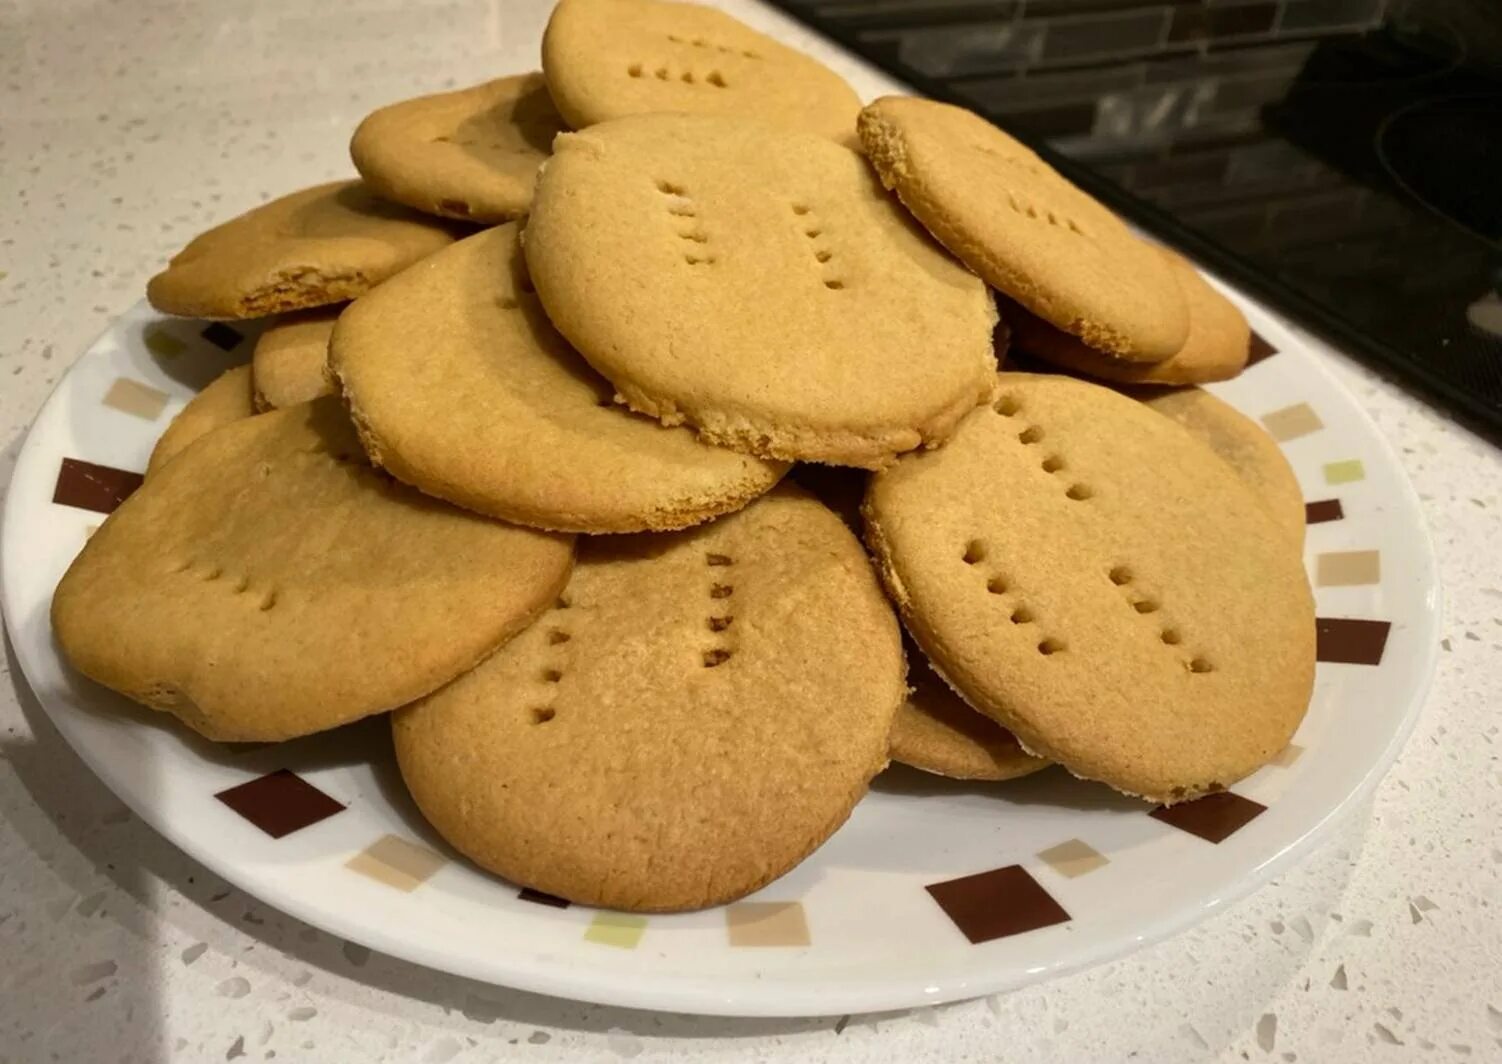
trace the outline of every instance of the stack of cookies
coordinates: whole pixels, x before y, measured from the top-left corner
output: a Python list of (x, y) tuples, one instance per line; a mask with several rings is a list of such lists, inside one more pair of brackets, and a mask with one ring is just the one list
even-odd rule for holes
[[(192, 400), (159, 441), (144, 484), (95, 534), (59, 584), (52, 613), (59, 642), (79, 672), (218, 741), (280, 741), (390, 712), (401, 772), (422, 812), (454, 847), (499, 876), (578, 902), (638, 911), (686, 910), (738, 898), (788, 871), (836, 830), (889, 759), (960, 779), (1005, 780), (1052, 765), (1155, 802), (1183, 801), (1223, 788), (1279, 753), (1305, 713), (1314, 673), (1314, 608), (1301, 564), (1302, 506), (1292, 474), (1261, 429), (1194, 384), (1235, 376), (1249, 355), (1245, 318), (1183, 259), (1140, 238), (1031, 151), (970, 112), (916, 98), (861, 102), (834, 72), (714, 10), (658, 0), (561, 0), (542, 43), (542, 71), (391, 105), (365, 119), (351, 143), (359, 178), (287, 195), (197, 237), (148, 286), (152, 305), (172, 315), (272, 319), (252, 355)], [(1010, 344), (1035, 372), (999, 371)]]

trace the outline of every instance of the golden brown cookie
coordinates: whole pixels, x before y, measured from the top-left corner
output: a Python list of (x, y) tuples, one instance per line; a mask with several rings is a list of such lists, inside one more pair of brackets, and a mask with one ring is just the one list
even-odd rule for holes
[(471, 668), (555, 599), (569, 572), (572, 541), (468, 514), (403, 487), (368, 466), (338, 400), (326, 399), (232, 423), (199, 439), (157, 472), (105, 521), (64, 575), (53, 600), (52, 625), (67, 659), (84, 675), (132, 699), (173, 714), (205, 737), (226, 741), (277, 741), (319, 731), (411, 702)]
[(1292, 469), (1278, 444), (1260, 425), (1217, 397), (1198, 387), (1176, 389), (1136, 388), (1127, 393), (1179, 424), (1207, 445), (1238, 473), (1268, 509), (1296, 546), (1301, 546), (1306, 530), (1306, 513), (1302, 490)]
[(1154, 364), (1131, 363), (1092, 349), (1079, 339), (1057, 329), (1013, 303), (1004, 304), (1003, 313), (1013, 332), (1013, 346), (1018, 350), (1075, 373), (1116, 383), (1180, 385), (1229, 379), (1239, 374), (1249, 359), (1250, 327), (1238, 307), (1212, 287), (1187, 260), (1167, 249), (1161, 249), (1184, 296), (1189, 316), (1189, 332), (1181, 348), (1166, 360)]
[(575, 130), (635, 113), (666, 112), (737, 116), (810, 132), (851, 144), (860, 101), (853, 90), (835, 73), (816, 61), (754, 30), (727, 14), (701, 5), (660, 0), (562, 0), (555, 7), (543, 39), (542, 60), (548, 88), (559, 111)]
[(293, 405), (336, 393), (327, 370), (329, 341), (343, 305), (288, 314), (275, 320), (259, 336), (252, 355), (253, 378), (256, 408), (260, 410), (274, 409)]
[(1182, 347), (1189, 327), (1183, 299), (1158, 251), (1133, 235), (1115, 215), (1063, 178), (1033, 152), (972, 112), (950, 105), (909, 97), (883, 97), (863, 109), (858, 124), (860, 139), (883, 182), (940, 242), (995, 288), (1060, 329), (1119, 359), (1152, 362), (1167, 358)]
[(908, 647), (910, 693), (894, 719), (890, 745), (891, 760), (938, 775), (958, 779), (998, 781), (1021, 777), (1045, 768), (1050, 763), (1027, 753), (1009, 731), (965, 703), (933, 670), (919, 649)]
[(378, 199), (359, 181), (340, 181), (308, 188), (257, 207), (196, 237), (147, 286), (150, 305), (165, 313), (205, 318), (242, 319), (347, 301), (454, 240), (453, 228), (426, 215)]
[(788, 871), (838, 828), (887, 759), (888, 731), (904, 690), (899, 629), (858, 541), (834, 514), (800, 491), (784, 485), (735, 514), (687, 532), (584, 539), (571, 582), (556, 608), (475, 671), (392, 718), (398, 762), (417, 805), (443, 837), (477, 864), (523, 885), (580, 903), (638, 911), (691, 910), (741, 897)]
[(335, 329), (331, 356), (369, 453), (402, 481), (473, 510), (538, 527), (594, 533), (678, 529), (738, 508), (775, 485), (787, 466), (706, 444), (685, 428), (670, 428), (611, 404), (611, 386), (589, 368), (548, 323), (528, 279), (514, 224), (507, 223), (461, 241), (353, 304)]
[(156, 443), (148, 462), (146, 476), (151, 477), (170, 459), (200, 437), (229, 423), (251, 417), (256, 411), (252, 394), (251, 366), (243, 365), (227, 370), (196, 395), (173, 419)]
[(541, 74), (535, 73), (501, 78), (468, 88), (410, 99), (381, 108), (365, 118), (354, 134), (350, 149), (355, 166), (371, 189), (385, 198), (431, 214), (490, 224), (526, 214), (539, 165), (549, 156), (553, 137), (566, 127), (554, 107)]
[(864, 506), (868, 536), (887, 585), (918, 644), (968, 702), (1013, 731), (1027, 750), (1128, 793), (1170, 803), (1224, 787), (1259, 767), (1284, 747), (1306, 711), (1314, 673), (1314, 607), (1300, 558), (1272, 517), (1231, 469), (1184, 429), (1124, 395), (1063, 376), (1007, 373), (1000, 400), (965, 419), (946, 448), (905, 459), (874, 477)]
[(859, 155), (820, 138), (712, 116), (646, 115), (625, 118), (560, 137), (541, 177), (524, 238), (528, 266), (550, 319), (632, 408), (671, 424), (688, 422), (709, 442), (768, 457), (879, 468), (900, 452), (943, 442), (957, 421), (994, 388), (993, 305), (986, 286), (935, 245), (882, 190)]

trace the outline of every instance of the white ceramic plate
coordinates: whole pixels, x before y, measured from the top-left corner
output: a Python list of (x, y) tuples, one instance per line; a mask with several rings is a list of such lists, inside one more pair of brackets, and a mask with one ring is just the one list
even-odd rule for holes
[[(1355, 403), (1273, 317), (1242, 299), (1255, 328), (1276, 352), (1215, 391), (1279, 435), (1313, 509), (1306, 553), (1318, 594), (1322, 656), (1312, 707), (1289, 752), (1213, 804), (1183, 807), (1223, 824), (1258, 813), (1217, 844), (1149, 814), (1149, 807), (1053, 770), (1002, 786), (954, 784), (900, 768), (882, 775), (846, 825), (806, 863), (741, 904), (686, 915), (628, 917), (521, 897), (515, 887), (468, 867), (426, 828), (402, 789), (381, 719), (291, 744), (247, 750), (214, 747), (68, 672), (52, 642), (47, 617), (52, 589), (102, 513), (54, 501), (65, 458), (123, 470), (141, 470), (154, 440), (196, 384), (249, 355), (250, 334), (155, 317), (143, 304), (118, 321), (71, 370), (42, 409), (18, 461), (3, 517), (3, 588), (6, 619), (25, 676), (62, 734), (110, 787), (150, 824), (225, 879), (299, 918), (356, 942), (429, 966), (529, 990), (611, 1004), (688, 1012), (754, 1015), (836, 1014), (924, 1005), (997, 991), (1108, 959), (1183, 928), (1264, 882), (1309, 847), (1337, 814), (1369, 792), (1412, 728), (1433, 669), (1440, 609), (1433, 553), (1413, 494), (1389, 448)], [(272, 773), (239, 803), (300, 827), (276, 839), (215, 795)], [(111, 473), (71, 466), (62, 494), (109, 495)]]

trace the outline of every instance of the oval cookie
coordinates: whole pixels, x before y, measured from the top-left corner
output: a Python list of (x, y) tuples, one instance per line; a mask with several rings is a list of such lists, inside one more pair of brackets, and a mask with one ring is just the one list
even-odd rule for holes
[(684, 533), (583, 539), (575, 572), (556, 608), (473, 672), (393, 718), (396, 753), (404, 779), (425, 816), (450, 843), (481, 866), (523, 885), (585, 904), (639, 911), (691, 910), (744, 896), (795, 866), (840, 825), (887, 759), (888, 732), (904, 686), (900, 632), (859, 543), (834, 514), (789, 485), (730, 516)]
[(1261, 426), (1209, 392), (1191, 387), (1179, 389), (1138, 388), (1129, 393), (1159, 413), (1175, 421), (1207, 445), (1236, 471), (1264, 504), (1296, 545), (1302, 545), (1306, 529), (1306, 513), (1302, 490), (1292, 469), (1278, 444)]
[(541, 74), (536, 73), (502, 78), (464, 89), (410, 99), (381, 108), (362, 121), (349, 146), (355, 167), (370, 187), (381, 196), (431, 214), (486, 223), (505, 221), (526, 214), (539, 165), (549, 156), (553, 137), (565, 127), (554, 107)]
[(347, 301), (455, 239), (447, 224), (377, 198), (359, 181), (342, 181), (311, 187), (259, 206), (194, 238), (147, 286), (150, 305), (163, 312), (203, 318), (242, 319)]
[(418, 699), (477, 663), (555, 598), (570, 570), (571, 540), (491, 521), (425, 498), (370, 468), (340, 404), (329, 398), (233, 423), (205, 436), (164, 466), (104, 522), (69, 568), (53, 597), (52, 624), (66, 657), (84, 675), (147, 706), (172, 713), (201, 735), (223, 741), (279, 741), (329, 728)]
[(754, 30), (729, 15), (705, 6), (659, 0), (561, 0), (553, 11), (542, 43), (542, 61), (549, 91), (559, 111), (575, 130), (627, 115), (654, 112), (721, 114), (759, 120), (852, 143), (860, 99), (838, 75), (813, 59)]
[(1026, 753), (1014, 736), (994, 720), (971, 708), (937, 675), (916, 646), (908, 650), (910, 692), (895, 716), (890, 745), (890, 759), (934, 774), (957, 779), (1000, 781), (1028, 775), (1047, 767), (1049, 762)]
[(227, 370), (191, 399), (173, 419), (155, 445), (148, 462), (146, 476), (151, 477), (169, 460), (203, 435), (232, 422), (248, 418), (256, 413), (253, 395), (251, 366), (243, 365)]
[(883, 182), (940, 242), (994, 287), (1052, 325), (1119, 359), (1152, 362), (1167, 358), (1182, 347), (1189, 327), (1183, 298), (1159, 252), (1133, 235), (1113, 213), (1067, 181), (1033, 152), (969, 110), (918, 98), (883, 97), (862, 110), (858, 126), (861, 141)]
[(738, 508), (775, 485), (787, 467), (701, 442), (686, 428), (670, 428), (612, 405), (610, 385), (595, 374), (551, 327), (531, 289), (517, 241), (517, 225), (507, 224), (467, 238), (358, 301), (343, 314), (334, 333), (332, 357), (368, 451), (401, 480), (473, 510), (543, 528), (600, 533), (682, 528)]
[(1229, 467), (1179, 426), (1126, 396), (1062, 376), (1001, 374), (1002, 398), (965, 419), (945, 449), (907, 458), (874, 477), (864, 506), (868, 539), (915, 640), (967, 701), (1014, 732), (1027, 750), (1128, 793), (1170, 803), (1223, 787), (1257, 768), (1284, 747), (1307, 708), (1314, 672), (1314, 606), (1299, 556), (1270, 515)]
[(627, 118), (561, 137), (539, 183), (524, 241), (528, 266), (552, 322), (633, 408), (672, 424), (688, 421), (709, 441), (768, 457), (879, 468), (895, 454), (944, 440), (957, 421), (994, 388), (993, 303), (985, 285), (942, 251), (888, 198), (857, 154), (816, 137), (712, 117), (651, 115)]
[(1189, 318), (1189, 330), (1183, 345), (1166, 360), (1151, 364), (1133, 363), (1109, 356), (1042, 320), (1015, 303), (1007, 303), (1003, 312), (1012, 330), (1012, 343), (1018, 350), (1078, 374), (1116, 383), (1179, 385), (1231, 379), (1241, 372), (1249, 358), (1251, 331), (1240, 309), (1210, 285), (1189, 261), (1166, 249), (1159, 249), (1168, 260), (1174, 278), (1184, 296)]
[(261, 410), (281, 408), (334, 394), (335, 389), (327, 371), (329, 342), (335, 323), (343, 307), (337, 306), (289, 314), (276, 320), (260, 334), (251, 357), (256, 407)]

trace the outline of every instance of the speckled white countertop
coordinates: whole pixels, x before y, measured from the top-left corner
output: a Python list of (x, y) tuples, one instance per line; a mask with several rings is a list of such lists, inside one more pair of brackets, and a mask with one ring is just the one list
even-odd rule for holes
[[(1297, 869), (1196, 929), (1116, 963), (1007, 996), (903, 1014), (791, 1021), (688, 1018), (573, 1004), (445, 976), (334, 939), (245, 897), (175, 850), (125, 809), (63, 743), (23, 685), (9, 652), (0, 664), (0, 1061), (421, 1061), (559, 1060), (1262, 1061), (1502, 1060), (1502, 548), (1502, 452), (1380, 376), (1334, 354), (1330, 363), (1398, 448), (1434, 531), (1449, 607), (1437, 681), (1416, 732), (1374, 799)], [(534, 67), (549, 0), (354, 0), (321, 6), (296, 0), (13, 0), (0, 8), (0, 486), (6, 482), (29, 421), (58, 377), (108, 321), (139, 298), (147, 276), (194, 232), (272, 194), (348, 173), (346, 138), (361, 115), (386, 101)], [(887, 82), (772, 12), (745, 0), (723, 6), (828, 60), (869, 97)]]

